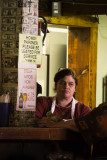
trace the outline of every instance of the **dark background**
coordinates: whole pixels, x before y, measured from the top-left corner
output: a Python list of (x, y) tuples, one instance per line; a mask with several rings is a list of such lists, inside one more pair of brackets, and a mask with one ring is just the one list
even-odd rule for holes
[[(62, 16), (79, 15), (96, 15), (107, 14), (107, 1), (105, 0), (60, 0), (61, 4)], [(39, 14), (43, 16), (51, 16), (52, 14), (52, 4), (53, 0), (43, 0), (39, 0)], [(58, 2), (58, 0), (54, 0), (56, 2)]]

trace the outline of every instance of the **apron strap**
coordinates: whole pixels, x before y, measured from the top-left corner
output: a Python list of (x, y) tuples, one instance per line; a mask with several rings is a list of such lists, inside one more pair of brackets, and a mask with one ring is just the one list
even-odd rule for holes
[(56, 97), (54, 97), (53, 100), (51, 108), (51, 113), (53, 114), (55, 110), (56, 101)]
[[(75, 105), (78, 101), (73, 98), (75, 97), (73, 97), (71, 109), (71, 116), (72, 120), (74, 117), (75, 109)], [(53, 114), (55, 110), (56, 102), (56, 97), (54, 97), (53, 100), (51, 108), (51, 113)]]

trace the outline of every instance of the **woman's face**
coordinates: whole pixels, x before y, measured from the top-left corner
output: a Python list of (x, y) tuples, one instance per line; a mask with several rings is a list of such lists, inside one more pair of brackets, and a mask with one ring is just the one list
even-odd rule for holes
[(74, 78), (70, 75), (68, 76), (66, 76), (58, 81), (55, 87), (56, 87), (57, 96), (63, 98), (71, 98), (73, 95), (74, 94), (76, 85), (75, 82)]

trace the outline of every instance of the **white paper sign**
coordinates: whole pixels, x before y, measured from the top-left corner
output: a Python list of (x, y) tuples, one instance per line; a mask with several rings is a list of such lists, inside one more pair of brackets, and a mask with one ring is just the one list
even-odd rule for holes
[(19, 34), (19, 63), (35, 64), (41, 64), (42, 52), (42, 36), (36, 36), (28, 34)]
[(30, 111), (34, 111), (36, 107), (36, 76), (37, 78), (36, 71), (36, 65), (28, 64), (18, 64), (18, 86), (17, 101), (17, 105), (16, 110), (26, 111), (26, 110)]

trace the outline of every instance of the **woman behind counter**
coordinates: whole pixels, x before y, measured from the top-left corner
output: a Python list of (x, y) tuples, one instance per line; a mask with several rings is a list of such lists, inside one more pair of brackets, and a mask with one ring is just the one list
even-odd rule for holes
[[(50, 118), (54, 121), (58, 121), (63, 119), (65, 121), (67, 120), (76, 118), (84, 116), (88, 114), (91, 110), (88, 106), (74, 99), (73, 95), (74, 95), (76, 89), (76, 85), (78, 84), (77, 76), (76, 75), (73, 71), (74, 70), (66, 68), (61, 70), (56, 73), (54, 78), (56, 95), (55, 97), (37, 97), (36, 113), (36, 117), (40, 119), (42, 119), (41, 122), (45, 120), (46, 121), (46, 117), (52, 117)], [(43, 118), (44, 116), (45, 118)]]
[[(76, 88), (76, 86), (78, 83), (76, 74), (74, 73), (72, 69), (66, 69), (68, 68), (60, 70), (56, 73), (54, 78), (56, 95), (55, 97), (37, 97), (36, 114), (36, 121), (40, 128), (41, 127), (53, 127), (54, 125), (54, 123), (60, 125), (60, 123), (58, 122), (65, 121), (70, 122), (67, 120), (72, 120), (77, 118), (82, 117), (88, 114), (91, 110), (88, 106), (74, 99), (73, 95), (74, 95)], [(59, 148), (56, 152), (60, 149), (62, 152), (60, 153), (65, 153), (66, 150), (68, 153), (72, 153), (73, 155), (78, 156), (78, 155), (86, 157), (90, 155), (90, 147), (85, 144), (83, 140), (79, 140), (81, 141), (76, 142), (78, 141), (71, 142), (67, 141), (62, 141), (58, 142), (54, 141), (54, 145), (55, 145), (54, 149)], [(70, 128), (74, 130), (72, 131), (78, 131), (77, 127), (76, 126), (74, 121), (72, 125), (72, 127), (70, 123)], [(84, 151), (85, 149), (85, 153), (83, 153)]]

